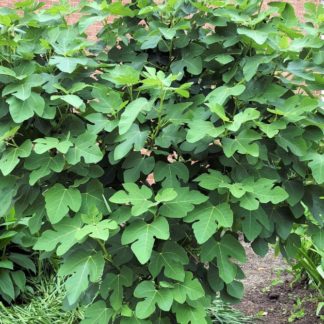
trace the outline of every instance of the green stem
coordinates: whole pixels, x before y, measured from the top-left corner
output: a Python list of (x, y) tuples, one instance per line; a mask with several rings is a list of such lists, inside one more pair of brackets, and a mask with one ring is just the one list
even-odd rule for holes
[(133, 95), (132, 86), (128, 86), (127, 88), (130, 96), (131, 101), (133, 101)]
[(37, 276), (38, 274), (38, 277), (40, 277), (42, 273), (42, 261), (40, 257), (37, 258), (37, 264), (38, 272)]
[(112, 211), (108, 203), (108, 202), (105, 197), (103, 193), (102, 195), (103, 199), (106, 207), (109, 213), (112, 213)]
[(108, 251), (107, 250), (105, 246), (104, 242), (103, 242), (99, 239), (96, 240), (99, 245), (101, 248), (104, 254), (104, 258), (111, 263), (112, 263), (112, 258)]
[(162, 91), (160, 98), (160, 103), (159, 107), (157, 111), (158, 113), (158, 122), (156, 127), (153, 132), (151, 139), (152, 139), (152, 143), (154, 141), (162, 126), (162, 116), (163, 106), (166, 94), (166, 90)]
[(262, 0), (259, 7), (257, 14), (258, 16), (260, 14), (263, 4), (264, 0)]

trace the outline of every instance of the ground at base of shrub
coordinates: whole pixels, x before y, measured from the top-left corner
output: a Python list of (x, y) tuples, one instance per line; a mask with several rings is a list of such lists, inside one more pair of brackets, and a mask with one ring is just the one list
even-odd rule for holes
[(246, 278), (244, 281), (245, 289), (245, 293), (244, 298), (241, 303), (234, 307), (247, 315), (256, 316), (260, 321), (269, 324), (277, 324), (293, 322), (299, 324), (312, 324), (323, 323), (321, 319), (316, 316), (317, 299), (316, 292), (311, 290), (302, 284), (291, 285), (292, 277), (288, 270), (289, 267), (282, 257), (275, 257), (273, 252), (271, 251), (263, 258), (256, 255), (251, 249), (246, 246), (247, 250), (248, 261), (243, 268)]

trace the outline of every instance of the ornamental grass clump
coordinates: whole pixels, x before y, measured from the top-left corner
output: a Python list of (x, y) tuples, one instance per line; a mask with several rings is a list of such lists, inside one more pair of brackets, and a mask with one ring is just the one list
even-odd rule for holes
[[(316, 93), (323, 88), (323, 41), (319, 36), (323, 29), (323, 7), (306, 4), (305, 22), (299, 22), (290, 4), (276, 1), (261, 10), (262, 1), (209, 1), (169, 0), (158, 4), (150, 0), (139, 0), (128, 3), (101, 1), (85, 3), (74, 9), (64, 4), (46, 9), (32, 1), (20, 2), (15, 9), (0, 8), (0, 92), (0, 216), (5, 217), (13, 211), (20, 230), (13, 237), (14, 249), (40, 256), (42, 260), (60, 258), (58, 275), (65, 278), (65, 310), (87, 305), (83, 324), (108, 323), (208, 323), (208, 308), (217, 293), (226, 302), (238, 302), (243, 296), (242, 272), (240, 265), (246, 261), (245, 251), (239, 240), (240, 233), (258, 255), (266, 255), (269, 245), (278, 241), (283, 254), (290, 259), (296, 255), (300, 244), (299, 235), (290, 233), (293, 225), (305, 223), (305, 205), (318, 221), (311, 234), (320, 238), (323, 233), (322, 201), (324, 175), (322, 103)], [(7, 290), (0, 284), (0, 294), (10, 301), (17, 296), (10, 267), (5, 269)], [(94, 41), (87, 37), (86, 29), (94, 23), (103, 25)], [(64, 17), (76, 13), (81, 15), (76, 23), (69, 25)], [(9, 245), (3, 255), (3, 261), (13, 248)]]

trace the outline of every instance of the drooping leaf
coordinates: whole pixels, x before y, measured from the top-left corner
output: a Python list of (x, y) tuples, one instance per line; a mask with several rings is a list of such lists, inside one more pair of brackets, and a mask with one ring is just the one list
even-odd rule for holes
[(268, 35), (266, 32), (258, 30), (252, 30), (245, 28), (238, 28), (237, 30), (238, 34), (247, 36), (250, 39), (254, 41), (258, 44), (260, 45), (264, 44), (268, 37)]

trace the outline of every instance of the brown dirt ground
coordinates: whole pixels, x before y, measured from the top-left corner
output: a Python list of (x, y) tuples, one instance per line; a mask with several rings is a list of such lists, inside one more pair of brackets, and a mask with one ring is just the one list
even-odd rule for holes
[(252, 315), (257, 317), (256, 323), (263, 322), (269, 324), (274, 324), (289, 323), (288, 320), (291, 315), (298, 298), (303, 301), (301, 306), (296, 310), (303, 309), (305, 313), (303, 317), (294, 321), (293, 323), (300, 324), (311, 324), (324, 323), (315, 315), (316, 311), (315, 292), (300, 284), (296, 285), (292, 285), (292, 275), (287, 270), (289, 267), (282, 257), (276, 257), (272, 251), (262, 258), (256, 255), (250, 247), (246, 246), (248, 261), (243, 267), (246, 278), (244, 281), (245, 291), (245, 295), (242, 302), (235, 307), (247, 315)]

